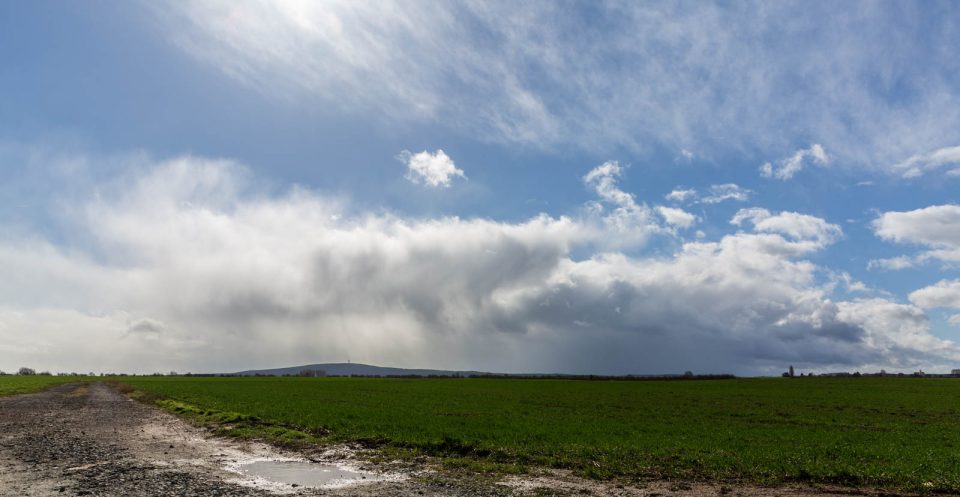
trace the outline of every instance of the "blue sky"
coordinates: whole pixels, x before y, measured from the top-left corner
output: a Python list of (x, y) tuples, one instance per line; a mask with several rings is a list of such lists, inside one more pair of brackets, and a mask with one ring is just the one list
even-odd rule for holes
[(960, 43), (959, 14), (952, 3), (760, 3), (652, 5), (580, 2), (483, 3), (387, 2), (105, 2), (78, 4), (39, 1), (0, 5), (0, 369), (223, 370), (347, 359), (399, 366), (606, 373), (702, 372), (775, 373), (791, 363), (811, 372), (841, 369), (945, 370), (960, 364), (960, 214), (955, 193), (960, 177), (960, 65), (952, 50)]

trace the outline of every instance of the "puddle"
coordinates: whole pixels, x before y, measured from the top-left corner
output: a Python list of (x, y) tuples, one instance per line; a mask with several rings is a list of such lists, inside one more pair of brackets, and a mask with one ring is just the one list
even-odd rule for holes
[(231, 470), (253, 480), (264, 481), (268, 483), (302, 487), (332, 488), (384, 480), (384, 476), (336, 465), (298, 461), (259, 460), (251, 462), (234, 465)]

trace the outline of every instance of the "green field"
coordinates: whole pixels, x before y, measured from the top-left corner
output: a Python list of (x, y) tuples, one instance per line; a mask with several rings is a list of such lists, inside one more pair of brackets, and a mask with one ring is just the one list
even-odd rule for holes
[(945, 379), (883, 378), (740, 379), (736, 380), (648, 382), (464, 379), (437, 380), (273, 378), (124, 378), (125, 383), (167, 398), (166, 407), (214, 422), (229, 422), (243, 431), (285, 433), (273, 424), (303, 429), (324, 441), (363, 441), (391, 452), (442, 456), (448, 464), (477, 468), (520, 469), (531, 466), (570, 468), (591, 477), (703, 479), (763, 483), (812, 482), (922, 490), (960, 491), (960, 381)]
[(82, 381), (79, 377), (41, 376), (42, 375), (31, 376), (22, 376), (4, 375), (0, 377), (0, 397), (5, 396), (37, 392), (58, 384)]

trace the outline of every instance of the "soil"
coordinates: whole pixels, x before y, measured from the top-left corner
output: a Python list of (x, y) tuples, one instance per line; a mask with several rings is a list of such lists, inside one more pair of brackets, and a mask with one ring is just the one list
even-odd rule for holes
[[(785, 487), (769, 488), (701, 483), (667, 482), (602, 482), (581, 479), (563, 471), (545, 471), (520, 476), (494, 476), (450, 472), (427, 460), (411, 463), (373, 463), (363, 458), (362, 452), (346, 446), (320, 448), (291, 452), (262, 443), (219, 438), (202, 428), (195, 427), (155, 407), (136, 402), (103, 383), (58, 386), (42, 393), (0, 398), (0, 496), (34, 497), (45, 496), (211, 496), (234, 497), (273, 495), (312, 496), (463, 496), (470, 497), (523, 496), (667, 496), (686, 497), (725, 496), (840, 497), (885, 495), (879, 492), (807, 487)], [(252, 479), (230, 470), (239, 464), (262, 460), (309, 460), (377, 473), (381, 476), (339, 488), (307, 488)]]

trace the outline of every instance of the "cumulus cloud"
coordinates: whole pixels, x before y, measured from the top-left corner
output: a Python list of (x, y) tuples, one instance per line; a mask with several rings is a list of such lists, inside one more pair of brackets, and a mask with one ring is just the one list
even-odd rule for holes
[(792, 155), (773, 164), (769, 162), (763, 164), (760, 168), (760, 175), (766, 178), (774, 178), (782, 180), (788, 180), (804, 168), (806, 164), (811, 164), (823, 166), (827, 164), (829, 159), (825, 151), (821, 145), (814, 144), (807, 149), (802, 149), (797, 151)]
[(954, 146), (941, 148), (925, 154), (919, 154), (912, 156), (906, 160), (895, 165), (893, 169), (901, 171), (902, 177), (907, 178), (913, 178), (918, 177), (930, 172), (948, 167), (947, 175), (955, 176), (960, 174), (960, 146)]
[(885, 240), (900, 243), (925, 246), (928, 250), (914, 256), (907, 256), (876, 263), (882, 267), (899, 268), (917, 264), (930, 260), (938, 260), (949, 263), (960, 263), (960, 206), (948, 204), (928, 207), (904, 212), (885, 212), (872, 222), (872, 227), (876, 235)]
[(627, 2), (601, 5), (589, 12), (594, 22), (580, 23), (580, 10), (549, 2), (518, 3), (505, 1), (453, 3), (381, 1), (370, 3), (347, 0), (318, 2), (213, 0), (145, 4), (162, 35), (192, 57), (273, 98), (353, 113), (364, 112), (402, 123), (441, 123), (489, 140), (541, 147), (575, 146), (603, 151), (619, 145), (641, 150), (656, 142), (674, 150), (693, 149), (708, 156), (717, 151), (756, 149), (769, 153), (783, 149), (800, 136), (824, 145), (845, 164), (896, 164), (917, 151), (950, 146), (960, 125), (960, 99), (955, 83), (958, 64), (952, 51), (929, 48), (958, 46), (960, 33), (950, 27), (951, 16), (937, 16), (920, 5), (863, 5), (856, 9), (837, 9), (834, 4), (780, 3), (776, 5), (699, 3), (682, 5)]
[(933, 206), (905, 212), (886, 212), (873, 222), (873, 227), (877, 235), (884, 239), (900, 243), (915, 243), (933, 246), (955, 247), (960, 245), (960, 206), (949, 204), (945, 205)]
[(407, 171), (406, 178), (414, 184), (421, 184), (431, 187), (449, 187), (454, 176), (466, 179), (464, 171), (456, 167), (454, 162), (441, 148), (432, 153), (424, 151), (415, 154), (405, 150), (396, 157), (407, 165)]
[(661, 206), (657, 206), (657, 211), (664, 219), (667, 224), (684, 229), (691, 227), (697, 220), (696, 216), (681, 209)]
[(923, 308), (936, 308), (940, 307), (953, 308), (960, 308), (960, 280), (943, 280), (933, 285), (912, 292), (909, 296), (909, 300), (914, 304)]
[(679, 188), (672, 190), (669, 194), (665, 195), (665, 199), (670, 201), (679, 202), (684, 202), (697, 196), (697, 191), (694, 189), (682, 189)]
[(713, 240), (684, 243), (671, 255), (624, 254), (607, 245), (586, 253), (598, 240), (630, 235), (624, 227), (661, 230), (655, 212), (616, 184), (623, 170), (615, 163), (604, 163), (583, 178), (601, 199), (603, 218), (589, 211), (577, 218), (542, 215), (518, 222), (454, 218), (410, 219), (388, 214), (352, 214), (340, 204), (300, 188), (277, 194), (261, 191), (243, 167), (231, 162), (188, 157), (154, 164), (98, 185), (71, 211), (65, 245), (54, 245), (39, 235), (0, 238), (0, 364), (7, 369), (22, 363), (53, 370), (87, 370), (95, 363), (106, 369), (221, 371), (351, 358), (381, 364), (509, 371), (556, 371), (610, 373), (693, 371), (771, 372), (791, 363), (808, 368), (935, 365), (959, 360), (955, 345), (931, 336), (920, 308), (879, 299), (835, 302), (828, 286), (818, 283), (821, 268), (804, 258), (840, 237), (839, 228), (813, 216), (757, 210), (743, 211), (735, 217), (743, 230)]
[(945, 370), (951, 369), (951, 361), (960, 360), (955, 343), (937, 338), (929, 332), (929, 320), (921, 309), (912, 305), (902, 304), (885, 299), (875, 298), (873, 299), (861, 299), (838, 303), (838, 318), (845, 322), (856, 323), (865, 333), (865, 341), (877, 349), (887, 351), (888, 355), (881, 361), (877, 361), (872, 364), (874, 369), (888, 367), (911, 369), (925, 363), (930, 367)]
[(810, 242), (818, 249), (834, 242), (842, 236), (842, 231), (839, 226), (831, 224), (820, 218), (793, 212), (783, 212), (775, 215), (762, 208), (739, 209), (729, 223), (739, 226), (745, 222), (750, 222), (756, 231), (783, 234), (798, 242)]
[(593, 169), (583, 176), (582, 181), (595, 192), (601, 201), (589, 203), (588, 209), (595, 217), (599, 217), (606, 228), (615, 236), (607, 240), (622, 245), (634, 245), (644, 242), (651, 234), (660, 232), (662, 228), (656, 219), (651, 208), (644, 203), (638, 203), (633, 194), (620, 189), (618, 182), (623, 174), (623, 168), (617, 161), (608, 161)]

